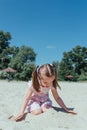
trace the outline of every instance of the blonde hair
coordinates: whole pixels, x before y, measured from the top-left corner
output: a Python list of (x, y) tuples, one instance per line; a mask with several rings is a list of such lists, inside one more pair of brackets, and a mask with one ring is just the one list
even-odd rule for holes
[(36, 66), (32, 74), (32, 84), (34, 88), (38, 93), (40, 89), (40, 85), (38, 81), (38, 77), (42, 75), (43, 73), (40, 72), (44, 71), (44, 75), (48, 77), (56, 76), (55, 77), (55, 78), (53, 82), (53, 86), (56, 90), (57, 86), (61, 89), (61, 88), (58, 83), (58, 80), (56, 67), (53, 63), (52, 65), (50, 64), (45, 64), (41, 66), (39, 67), (40, 66)]

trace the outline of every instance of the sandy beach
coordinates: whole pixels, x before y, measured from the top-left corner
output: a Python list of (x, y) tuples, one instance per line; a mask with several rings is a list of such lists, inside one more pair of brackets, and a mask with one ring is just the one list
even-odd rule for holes
[(87, 82), (59, 82), (60, 86), (61, 86), (62, 90), (60, 90), (58, 89), (60, 95), (67, 107), (71, 108), (72, 109), (78, 113), (77, 115), (74, 115), (66, 113), (60, 107), (54, 100), (51, 93), (50, 91), (50, 97), (53, 103), (54, 108), (50, 109), (44, 113), (36, 116), (29, 113), (30, 114), (27, 114), (25, 119), (19, 122), (15, 122), (9, 119), (8, 119), (11, 115), (15, 115), (18, 114), (19, 111), (24, 97), (24, 95), (28, 88), (28, 82), (12, 81), (8, 82), (7, 80), (0, 80), (0, 120), (0, 130), (67, 130), (65, 129), (74, 130), (87, 130)]

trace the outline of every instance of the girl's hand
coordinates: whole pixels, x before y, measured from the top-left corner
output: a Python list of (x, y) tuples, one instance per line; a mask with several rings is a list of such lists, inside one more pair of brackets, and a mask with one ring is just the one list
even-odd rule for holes
[(19, 114), (16, 116), (12, 116), (10, 119), (14, 121), (19, 121), (23, 120), (24, 116), (24, 114)]
[(72, 110), (68, 110), (67, 112), (72, 114), (74, 115), (78, 114)]

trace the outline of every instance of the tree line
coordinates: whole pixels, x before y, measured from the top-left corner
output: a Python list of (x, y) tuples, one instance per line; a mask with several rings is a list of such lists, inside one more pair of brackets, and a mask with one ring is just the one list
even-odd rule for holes
[[(1, 30), (0, 33), (0, 79), (6, 79), (7, 75), (7, 73), (2, 72), (2, 70), (8, 67), (12, 67), (13, 69), (17, 70), (17, 72), (13, 74), (12, 72), (11, 74), (12, 78), (18, 80), (22, 80), (27, 81), (31, 79), (33, 68), (34, 70), (36, 58), (37, 54), (36, 53), (33, 49), (32, 47), (26, 46), (23, 45), (19, 47), (15, 46), (11, 46), (10, 40), (11, 42), (12, 37), (10, 33), (11, 32), (5, 32)], [(55, 61), (51, 62), (53, 63), (57, 66), (56, 67), (58, 74), (58, 79), (61, 80), (69, 80), (76, 81), (87, 80), (87, 47), (82, 46), (84, 47), (77, 45), (79, 46), (73, 47), (71, 51), (63, 53), (63, 59), (62, 57), (61, 62)], [(72, 77), (72, 78), (67, 77), (67, 75), (71, 75)]]

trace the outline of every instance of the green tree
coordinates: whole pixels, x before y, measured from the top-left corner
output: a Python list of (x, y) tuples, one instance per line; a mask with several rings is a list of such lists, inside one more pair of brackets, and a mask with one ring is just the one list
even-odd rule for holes
[(16, 69), (17, 71), (16, 75), (15, 73), (15, 78), (18, 79), (22, 80), (26, 80), (30, 79), (32, 72), (35, 66), (34, 63), (35, 63), (36, 55), (36, 54), (32, 48), (27, 46), (21, 46), (20, 48), (16, 48), (15, 51), (17, 53), (14, 54), (12, 59), (11, 60), (10, 65), (11, 67)]
[(60, 78), (64, 80), (66, 79), (66, 75), (70, 75), (69, 74), (74, 75), (72, 76), (76, 78), (74, 78), (75, 81), (78, 77), (79, 78), (80, 75), (82, 75), (82, 72), (85, 76), (87, 73), (87, 48), (86, 47), (76, 46), (76, 47), (72, 49), (72, 50), (68, 52), (64, 52), (63, 54), (63, 58), (61, 62), (60, 61), (59, 74)]
[(9, 61), (10, 63), (11, 56), (10, 49), (11, 49), (9, 45), (10, 45), (10, 42), (9, 42), (11, 39), (11, 34), (8, 32), (4, 33), (3, 31), (0, 31), (0, 69), (2, 69), (8, 66)]

